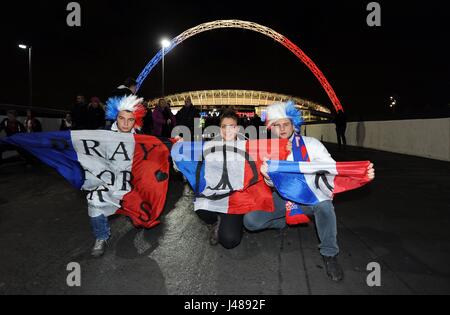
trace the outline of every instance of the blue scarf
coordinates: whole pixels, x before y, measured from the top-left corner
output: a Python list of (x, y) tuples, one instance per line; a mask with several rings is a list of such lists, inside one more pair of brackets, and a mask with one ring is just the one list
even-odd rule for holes
[[(302, 210), (302, 206), (299, 204), (290, 201), (286, 201), (286, 220), (287, 224), (291, 225), (295, 225), (310, 222), (309, 218), (306, 216)], [(310, 162), (310, 160), (308, 152), (302, 136), (296, 133), (292, 141), (292, 150), (294, 161), (299, 162)]]

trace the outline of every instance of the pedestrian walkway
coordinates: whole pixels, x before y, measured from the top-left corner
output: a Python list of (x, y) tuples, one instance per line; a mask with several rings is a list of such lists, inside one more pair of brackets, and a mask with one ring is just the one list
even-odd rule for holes
[[(240, 294), (450, 294), (450, 193), (450, 163), (358, 148), (348, 148), (346, 152), (337, 151), (335, 145), (326, 145), (337, 161), (370, 159), (375, 165), (377, 178), (373, 183), (360, 189), (336, 196), (335, 202), (338, 224), (338, 237), (341, 249), (340, 260), (345, 271), (345, 279), (340, 283), (333, 283), (326, 277), (323, 264), (317, 247), (318, 243), (314, 225), (291, 227), (281, 231), (267, 231), (256, 233), (245, 233), (241, 244), (233, 250), (210, 246), (208, 242), (208, 230), (194, 214), (189, 189), (181, 179), (172, 179), (161, 225), (151, 230), (135, 230), (125, 217), (111, 218), (113, 236), (106, 255), (100, 259), (94, 259), (89, 256), (92, 241), (84, 194), (76, 190), (54, 171), (45, 166), (27, 167), (21, 162), (3, 164), (0, 168), (0, 294)], [(71, 262), (78, 262), (82, 269), (82, 287), (70, 289), (66, 284), (67, 264)], [(372, 261), (381, 265), (381, 287), (368, 287), (366, 280), (368, 274), (367, 267)]]

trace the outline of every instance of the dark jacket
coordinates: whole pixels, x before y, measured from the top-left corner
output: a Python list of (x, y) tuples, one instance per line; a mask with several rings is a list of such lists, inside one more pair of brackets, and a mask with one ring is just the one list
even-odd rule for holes
[(87, 115), (88, 105), (84, 103), (78, 103), (73, 106), (71, 113), (72, 120), (73, 124), (73, 130), (81, 130), (86, 129), (87, 125)]
[[(38, 119), (33, 117), (34, 118), (28, 118), (24, 121), (24, 125), (28, 133), (29, 132), (42, 132), (42, 126), (39, 120)], [(30, 129), (28, 126), (30, 123)]]
[(200, 111), (192, 105), (190, 106), (185, 106), (176, 114), (176, 118), (177, 126), (185, 126), (190, 129), (191, 133), (191, 137), (193, 137), (194, 129), (195, 126), (194, 123), (195, 118), (200, 118)]
[[(170, 132), (173, 127), (176, 126), (176, 121), (175, 117), (172, 113), (169, 108), (164, 109), (159, 106), (155, 106), (157, 107), (153, 110), (152, 116), (153, 120), (153, 135), (156, 136), (166, 137), (170, 137)], [(167, 122), (170, 118), (171, 124), (167, 124)]]
[(347, 122), (346, 114), (342, 111), (338, 111), (333, 121), (335, 123), (337, 131), (344, 131), (346, 130)]
[(60, 131), (65, 131), (72, 130), (72, 122), (68, 122), (64, 119), (62, 119), (60, 127)]
[(153, 127), (153, 114), (151, 110), (149, 109), (148, 108), (146, 115), (143, 120), (143, 125), (142, 130), (143, 134), (152, 135)]
[(0, 131), (1, 133), (4, 129), (5, 131), (5, 132), (8, 137), (13, 135), (17, 133), (21, 133), (26, 131), (24, 125), (17, 120), (13, 122), (11, 121), (7, 118), (5, 118), (0, 124)]
[(89, 106), (87, 112), (86, 129), (93, 130), (99, 129), (105, 127), (105, 111), (100, 107), (95, 108), (91, 106)]

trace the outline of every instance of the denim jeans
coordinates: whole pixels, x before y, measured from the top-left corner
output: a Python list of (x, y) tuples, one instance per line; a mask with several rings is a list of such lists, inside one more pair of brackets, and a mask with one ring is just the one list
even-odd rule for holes
[(90, 219), (92, 231), (96, 239), (101, 240), (108, 240), (110, 236), (110, 228), (108, 220), (104, 215), (100, 215), (102, 216), (95, 217), (91, 217)]
[[(306, 215), (314, 215), (316, 223), (317, 230), (321, 244), (319, 246), (321, 255), (329, 257), (336, 256), (339, 252), (339, 248), (337, 242), (337, 230), (336, 217), (332, 201), (328, 200), (313, 206), (303, 206), (302, 209)], [(275, 208), (274, 212), (255, 211), (249, 213), (244, 216), (244, 226), (251, 231), (257, 231), (267, 229), (283, 229), (286, 225), (286, 202), (277, 192), (273, 192), (273, 197)]]

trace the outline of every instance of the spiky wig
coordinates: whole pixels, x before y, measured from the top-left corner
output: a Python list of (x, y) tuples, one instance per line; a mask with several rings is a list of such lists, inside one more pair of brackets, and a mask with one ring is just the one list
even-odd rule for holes
[(299, 132), (302, 124), (303, 124), (302, 112), (295, 107), (295, 101), (290, 100), (286, 102), (275, 103), (267, 107), (266, 121), (266, 125), (270, 128), (277, 120), (282, 119), (290, 119), (296, 131)]
[(127, 111), (133, 113), (136, 121), (135, 126), (136, 129), (141, 129), (143, 125), (143, 120), (146, 114), (146, 109), (143, 104), (143, 98), (139, 98), (134, 95), (132, 95), (121, 97), (110, 97), (106, 103), (106, 107), (105, 116), (107, 120), (115, 121), (120, 111)]

